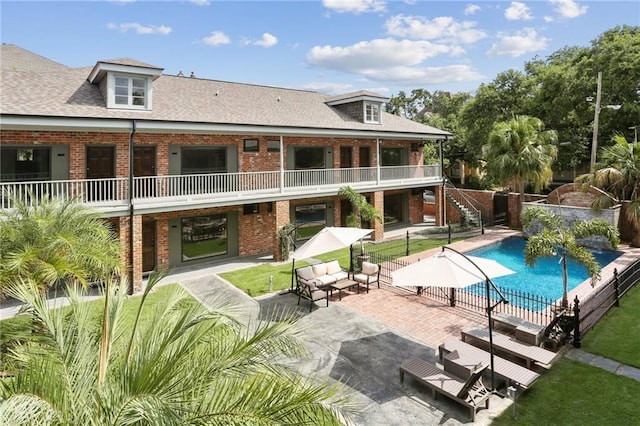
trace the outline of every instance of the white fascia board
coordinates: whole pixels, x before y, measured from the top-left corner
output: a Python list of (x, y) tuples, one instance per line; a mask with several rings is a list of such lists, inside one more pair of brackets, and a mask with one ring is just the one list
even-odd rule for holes
[(3, 129), (14, 130), (79, 131), (130, 131), (132, 127), (132, 122), (136, 121), (136, 132), (155, 133), (210, 134), (243, 134), (297, 136), (316, 136), (366, 138), (417, 140), (428, 139), (440, 139), (452, 135), (446, 132), (440, 133), (424, 133), (390, 132), (371, 130), (325, 129), (294, 127), (264, 126), (210, 123), (174, 122), (133, 119), (61, 118), (57, 117), (27, 116), (16, 116), (2, 115), (0, 119), (0, 125)]

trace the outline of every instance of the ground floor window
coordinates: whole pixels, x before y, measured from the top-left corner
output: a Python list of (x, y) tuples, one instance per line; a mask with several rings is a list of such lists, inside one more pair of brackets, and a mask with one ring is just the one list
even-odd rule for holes
[(327, 225), (327, 205), (324, 203), (318, 203), (316, 204), (311, 204), (295, 206), (294, 211), (294, 222), (297, 228), (297, 239), (301, 240), (305, 240), (313, 236)]
[(182, 245), (182, 260), (186, 261), (227, 254), (228, 250), (227, 221), (227, 216), (224, 214), (213, 215), (185, 218), (181, 219)]
[(398, 223), (403, 221), (403, 194), (394, 194), (392, 195), (385, 195), (384, 200), (384, 224), (386, 225)]

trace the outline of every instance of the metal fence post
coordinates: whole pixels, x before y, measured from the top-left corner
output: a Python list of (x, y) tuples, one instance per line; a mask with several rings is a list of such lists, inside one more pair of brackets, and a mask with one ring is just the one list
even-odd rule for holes
[(619, 291), (619, 280), (617, 268), (615, 268), (614, 271), (614, 291), (615, 297), (614, 306), (618, 307), (620, 306), (619, 301), (620, 296)]
[(574, 327), (573, 346), (576, 348), (581, 348), (580, 323), (580, 319), (579, 314), (580, 310), (579, 305), (579, 300), (577, 295), (574, 300), (574, 305), (573, 309), (574, 313), (574, 319), (575, 323)]
[(409, 248), (410, 242), (409, 232), (407, 229), (406, 234), (406, 256), (409, 256), (410, 252), (410, 246)]

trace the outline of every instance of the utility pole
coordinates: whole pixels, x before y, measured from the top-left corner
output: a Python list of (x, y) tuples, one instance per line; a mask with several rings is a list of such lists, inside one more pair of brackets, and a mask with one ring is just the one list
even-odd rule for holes
[[(595, 105), (595, 111), (593, 127), (593, 135), (591, 153), (590, 169), (592, 173), (595, 170), (596, 158), (598, 143), (598, 137), (599, 115), (602, 108), (617, 110), (621, 108), (621, 105), (606, 105), (603, 107), (600, 106), (601, 102), (601, 94), (602, 76), (602, 72), (598, 72), (597, 81), (597, 91)], [(592, 98), (588, 96), (587, 101), (591, 103)]]
[(593, 127), (593, 135), (591, 151), (590, 170), (593, 172), (595, 169), (597, 148), (598, 130), (599, 115), (600, 111), (601, 93), (601, 88), (602, 72), (598, 72), (597, 79), (597, 89), (594, 120)]

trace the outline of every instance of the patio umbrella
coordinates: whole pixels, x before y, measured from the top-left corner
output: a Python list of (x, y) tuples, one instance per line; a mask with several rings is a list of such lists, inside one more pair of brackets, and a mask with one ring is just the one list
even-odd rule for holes
[(292, 270), (291, 292), (293, 289), (293, 276), (295, 268), (295, 259), (304, 259), (312, 257), (316, 255), (338, 250), (349, 246), (370, 234), (374, 230), (368, 229), (364, 229), (349, 227), (325, 227), (293, 252), (290, 257), (293, 259)]
[(435, 255), (392, 272), (392, 286), (464, 288), (484, 281), (488, 278), (494, 278), (515, 273), (494, 260), (471, 256), (467, 256), (456, 252), (443, 250)]
[[(468, 256), (444, 245), (441, 252), (424, 260), (414, 263), (391, 273), (392, 285), (396, 286), (439, 287), (451, 287), (453, 293), (455, 288), (463, 288), (485, 281), (487, 312), (489, 324), (489, 338), (491, 369), (491, 390), (495, 391), (494, 374), (494, 356), (491, 311), (500, 303), (509, 303), (490, 279), (516, 273), (493, 260), (472, 256)], [(498, 302), (492, 305), (490, 294), (490, 286), (492, 286), (499, 296)], [(455, 306), (455, 299), (452, 295), (452, 306)]]

